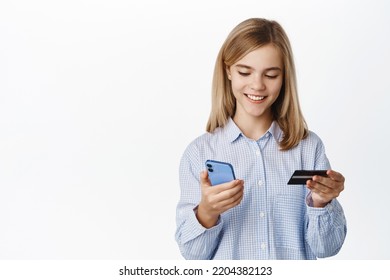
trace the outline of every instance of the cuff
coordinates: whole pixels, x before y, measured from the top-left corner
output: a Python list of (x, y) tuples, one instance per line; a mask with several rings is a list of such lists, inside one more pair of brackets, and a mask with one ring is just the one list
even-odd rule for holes
[(308, 215), (312, 215), (317, 216), (322, 215), (326, 213), (332, 214), (332, 213), (342, 211), (340, 204), (338, 203), (336, 199), (332, 199), (325, 207), (313, 207), (313, 201), (311, 195), (311, 193), (309, 193), (306, 198), (307, 207), (307, 211)]
[(188, 225), (185, 227), (186, 229), (182, 234), (182, 242), (186, 242), (195, 238), (199, 236), (199, 235), (206, 234), (212, 237), (212, 236), (217, 237), (223, 226), (223, 220), (220, 215), (216, 225), (210, 228), (206, 228), (201, 225), (197, 219), (196, 216), (197, 207), (195, 207), (189, 214), (186, 220)]

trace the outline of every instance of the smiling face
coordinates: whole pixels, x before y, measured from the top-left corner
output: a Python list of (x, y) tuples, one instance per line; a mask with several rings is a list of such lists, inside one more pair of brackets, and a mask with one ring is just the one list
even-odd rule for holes
[(282, 57), (278, 49), (271, 44), (267, 44), (249, 53), (231, 66), (226, 69), (231, 85), (233, 93), (236, 99), (236, 110), (234, 118), (235, 122), (250, 121), (263, 121), (272, 122), (272, 116), (271, 107), (278, 97), (283, 83), (283, 66)]

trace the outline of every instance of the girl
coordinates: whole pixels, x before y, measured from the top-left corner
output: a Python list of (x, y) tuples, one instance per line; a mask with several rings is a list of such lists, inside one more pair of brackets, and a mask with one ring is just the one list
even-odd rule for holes
[[(299, 106), (293, 57), (289, 41), (282, 27), (276, 22), (263, 19), (248, 19), (233, 29), (222, 46), (215, 65), (212, 90), (212, 109), (207, 125), (207, 132), (193, 141), (186, 149), (180, 163), (180, 178), (181, 194), (177, 209), (177, 221), (176, 240), (185, 259), (313, 259), (332, 256), (340, 250), (346, 235), (346, 222), (342, 208), (336, 198), (344, 188), (344, 177), (338, 172), (331, 170), (322, 142), (319, 137), (308, 129)], [(237, 178), (242, 178), (218, 185), (211, 186), (204, 163), (208, 159), (232, 163)], [(294, 170), (327, 170), (328, 177), (314, 176), (303, 185), (286, 185)]]

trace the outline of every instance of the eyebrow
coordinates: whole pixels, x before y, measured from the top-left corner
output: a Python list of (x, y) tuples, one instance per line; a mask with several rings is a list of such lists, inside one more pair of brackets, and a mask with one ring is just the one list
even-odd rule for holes
[[(248, 69), (253, 70), (253, 68), (247, 65), (241, 64), (237, 64), (236, 67), (244, 68)], [(278, 67), (268, 67), (270, 68), (266, 68), (265, 71), (276, 70), (282, 71), (282, 69)]]

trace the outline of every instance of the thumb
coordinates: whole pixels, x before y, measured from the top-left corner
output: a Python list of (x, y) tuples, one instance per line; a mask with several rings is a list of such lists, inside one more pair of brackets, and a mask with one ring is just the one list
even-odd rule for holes
[(210, 187), (212, 186), (208, 177), (208, 172), (205, 170), (203, 170), (200, 174), (200, 182), (202, 187)]

